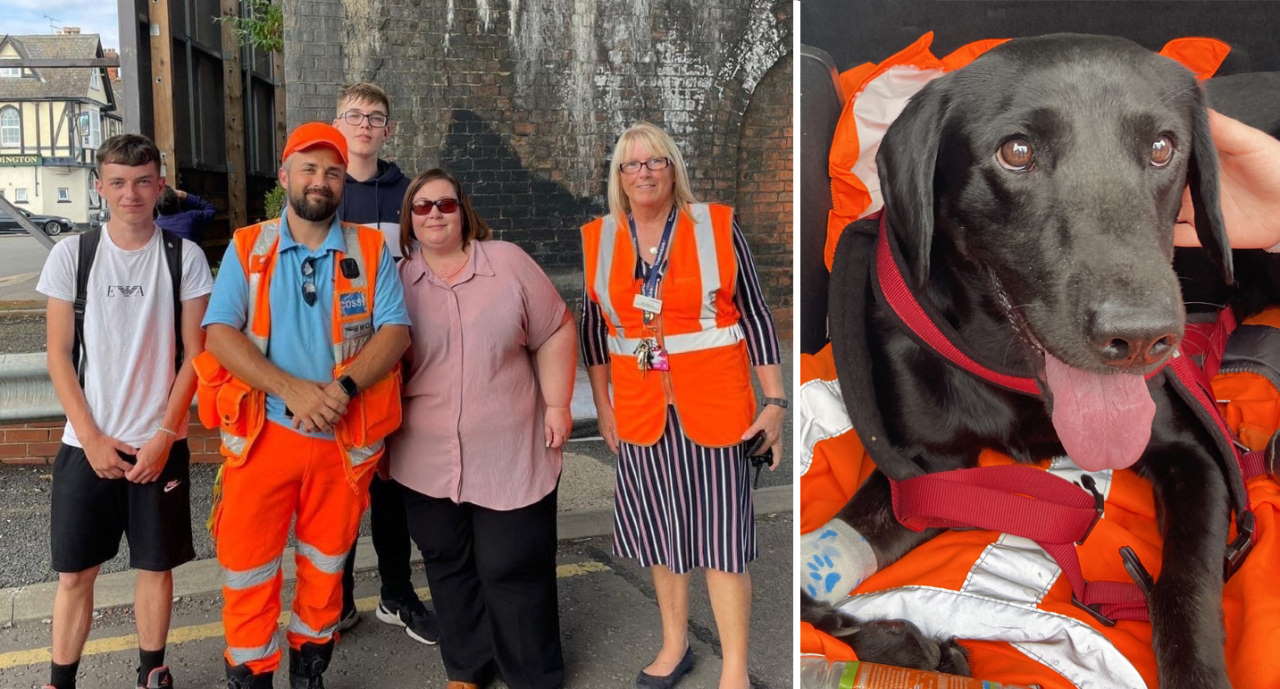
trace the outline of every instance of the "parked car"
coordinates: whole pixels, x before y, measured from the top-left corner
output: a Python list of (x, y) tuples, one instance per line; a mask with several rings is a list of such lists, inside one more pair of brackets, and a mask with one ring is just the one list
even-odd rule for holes
[[(18, 209), (27, 219), (50, 236), (56, 236), (65, 231), (70, 231), (76, 228), (75, 223), (65, 217), (34, 214), (22, 209)], [(25, 232), (17, 220), (4, 210), (0, 210), (0, 233)]]

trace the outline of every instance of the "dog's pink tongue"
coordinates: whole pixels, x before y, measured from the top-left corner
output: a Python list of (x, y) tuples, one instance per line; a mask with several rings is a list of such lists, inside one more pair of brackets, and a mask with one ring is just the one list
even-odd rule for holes
[(1089, 471), (1126, 468), (1136, 462), (1148, 444), (1156, 408), (1143, 376), (1130, 374), (1098, 374), (1071, 367), (1046, 352), (1046, 378), (1053, 397), (1052, 423), (1066, 452), (1078, 466)]

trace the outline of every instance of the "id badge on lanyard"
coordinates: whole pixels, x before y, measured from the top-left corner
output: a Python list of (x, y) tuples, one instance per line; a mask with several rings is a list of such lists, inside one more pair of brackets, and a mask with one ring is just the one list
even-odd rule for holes
[[(633, 297), (633, 306), (641, 311), (644, 324), (653, 329), (653, 334), (642, 339), (633, 353), (636, 358), (638, 368), (642, 371), (652, 370), (663, 371), (670, 371), (668, 355), (665, 349), (657, 340), (656, 329), (652, 325), (662, 310), (662, 300), (658, 297), (664, 270), (664, 264), (671, 239), (675, 218), (674, 208), (668, 218), (652, 264), (645, 272), (640, 292)], [(639, 252), (639, 244), (634, 220), (629, 218), (630, 230), (637, 252)]]

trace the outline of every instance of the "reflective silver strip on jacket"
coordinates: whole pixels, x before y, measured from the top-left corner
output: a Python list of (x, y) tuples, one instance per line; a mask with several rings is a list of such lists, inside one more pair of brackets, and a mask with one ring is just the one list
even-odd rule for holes
[[(694, 238), (698, 260), (701, 301), (699, 323), (704, 331), (716, 328), (716, 311), (715, 294), (721, 287), (718, 250), (708, 204), (690, 204), (687, 210), (694, 222)], [(622, 321), (613, 303), (609, 289), (613, 264), (613, 256), (616, 246), (617, 222), (613, 215), (608, 215), (603, 219), (596, 263), (596, 275), (593, 283), (596, 296), (602, 312), (618, 334), (623, 332)], [(671, 344), (672, 338), (681, 336), (666, 336), (664, 340), (669, 352), (676, 353)], [(691, 351), (706, 347), (693, 347), (682, 351)], [(625, 353), (630, 354), (634, 346)]]
[[(1061, 573), (1055, 561), (1030, 539), (1003, 534), (976, 559), (959, 591), (913, 584), (854, 596), (838, 606), (841, 611), (862, 620), (909, 619), (929, 637), (1006, 642), (1030, 658), (1052, 669), (1080, 689), (1147, 689), (1144, 680), (1132, 663), (1099, 631), (1079, 619), (1037, 607)], [(1049, 472), (1069, 481), (1077, 480), (1085, 472), (1063, 456), (1052, 461)], [(1088, 472), (1105, 498), (1111, 485), (1111, 471)]]
[(262, 281), (265, 271), (254, 271), (250, 269), (254, 257), (266, 256), (274, 247), (279, 237), (279, 226), (278, 221), (270, 221), (263, 224), (250, 251), (250, 265), (241, 266), (245, 272), (248, 284), (248, 305), (247, 318), (243, 331), (252, 343), (265, 355), (267, 351), (268, 337), (262, 337), (255, 334), (252, 329), (257, 308), (257, 296), (262, 286)]
[[(352, 331), (343, 326), (340, 340), (331, 345), (335, 364), (340, 364), (352, 358), (366, 345), (373, 333), (372, 303), (365, 303), (365, 318), (351, 322), (360, 325)], [(346, 251), (345, 257), (354, 260), (358, 268), (358, 275), (349, 281), (353, 287), (359, 289), (362, 294), (367, 284), (368, 264), (360, 242), (358, 227), (343, 223), (342, 230)], [(337, 320), (341, 315), (341, 306), (338, 302), (339, 298), (335, 293), (334, 316)], [(341, 270), (340, 266), (335, 266), (335, 270)]]
[[(730, 326), (674, 335), (668, 335), (663, 338), (664, 347), (669, 354), (677, 354), (736, 344), (744, 338), (744, 331), (739, 323)], [(631, 338), (608, 336), (608, 343), (610, 353), (632, 355), (641, 342), (641, 338)]]

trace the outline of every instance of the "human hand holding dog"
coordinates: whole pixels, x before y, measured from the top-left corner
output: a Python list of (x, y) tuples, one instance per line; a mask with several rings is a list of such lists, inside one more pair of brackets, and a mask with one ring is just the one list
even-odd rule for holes
[[(1276, 248), (1280, 243), (1280, 142), (1264, 132), (1210, 109), (1208, 113), (1209, 128), (1218, 154), (1220, 170), (1220, 202), (1223, 219), (1233, 248)], [(1194, 214), (1189, 186), (1183, 193), (1182, 204), (1174, 230), (1175, 244), (1181, 246), (1199, 246), (1195, 232)]]

